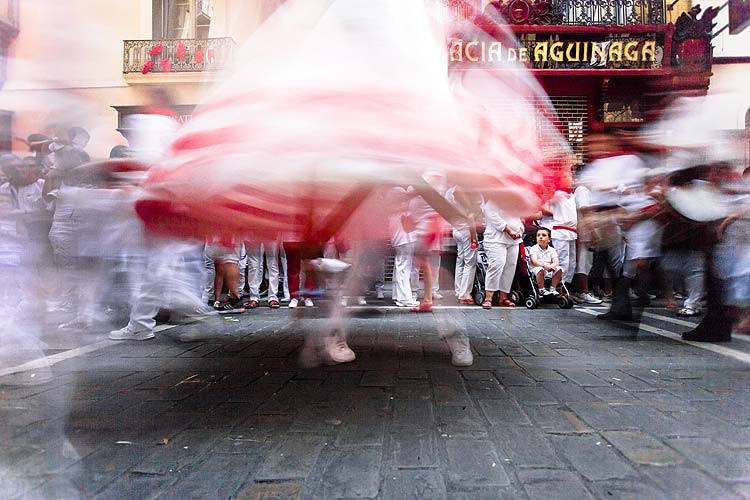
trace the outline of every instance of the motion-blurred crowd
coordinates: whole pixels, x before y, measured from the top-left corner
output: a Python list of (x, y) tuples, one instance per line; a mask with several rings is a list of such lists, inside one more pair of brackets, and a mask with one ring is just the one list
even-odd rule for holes
[[(264, 304), (271, 308), (313, 307), (315, 299), (335, 287), (339, 305), (364, 305), (389, 294), (395, 305), (417, 312), (431, 311), (434, 299), (491, 309), (525, 304), (530, 307), (568, 297), (569, 305), (611, 302), (610, 310), (598, 317), (607, 320), (638, 320), (638, 309), (657, 299), (679, 316), (703, 316), (703, 322), (683, 337), (696, 341), (728, 341), (733, 330), (750, 334), (750, 225), (747, 199), (750, 188), (748, 170), (728, 162), (706, 160), (705, 152), (663, 146), (633, 133), (597, 133), (587, 137), (587, 164), (576, 168), (568, 161), (545, 192), (546, 204), (526, 221), (505, 213), (491, 201), (450, 185), (440, 171), (425, 172), (425, 183), (466, 217), (450, 226), (414, 186), (393, 186), (377, 194), (376, 201), (387, 214), (389, 240), (373, 245), (353, 245), (337, 236), (316, 256), (294, 243), (285, 245), (283, 233), (273, 240), (240, 239), (192, 241), (150, 237), (132, 207), (148, 170), (134, 167), (133, 158), (145, 166), (159, 158), (179, 124), (167, 109), (155, 106), (129, 117), (129, 146), (113, 147), (109, 161), (92, 162), (86, 152), (89, 136), (85, 129), (75, 126), (52, 138), (38, 133), (28, 137), (28, 155), (2, 154), (0, 190), (0, 255), (5, 293), (1, 300), (15, 315), (68, 314), (59, 328), (77, 330), (127, 319), (127, 325), (108, 334), (113, 340), (144, 340), (152, 338), (159, 310), (170, 309), (173, 321), (187, 321), (213, 314), (239, 314)], [(329, 358), (340, 363), (355, 359), (343, 336), (333, 336), (322, 347)], [(454, 364), (472, 364), (468, 340), (451, 346)], [(440, 291), (441, 259), (444, 270), (453, 271), (453, 289)], [(357, 274), (358, 279), (346, 281), (328, 279), (339, 271)], [(387, 287), (385, 268), (393, 270)]]

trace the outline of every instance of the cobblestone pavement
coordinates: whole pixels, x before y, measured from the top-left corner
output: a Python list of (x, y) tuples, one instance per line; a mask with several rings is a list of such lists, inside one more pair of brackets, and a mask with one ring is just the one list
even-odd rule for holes
[[(611, 498), (750, 498), (750, 339), (743, 337), (714, 351), (670, 339), (690, 325), (662, 309), (648, 309), (641, 331), (595, 320), (592, 308), (484, 311), (478, 308), (444, 308), (435, 314), (419, 315), (385, 307), (355, 309), (349, 341), (359, 356), (353, 364), (301, 370), (296, 361), (304, 330), (326, 320), (307, 318), (295, 321), (293, 311), (260, 309), (231, 320), (215, 318), (201, 325), (164, 326), (154, 340), (136, 343), (110, 343), (102, 333), (49, 334), (47, 354), (54, 365), (50, 376), (33, 385), (15, 385), (22, 375), (26, 381), (37, 368), (0, 377), (0, 498), (188, 499), (374, 498), (378, 499)], [(464, 325), (475, 353), (475, 364), (467, 369), (451, 367), (446, 344), (436, 335), (437, 321)]]

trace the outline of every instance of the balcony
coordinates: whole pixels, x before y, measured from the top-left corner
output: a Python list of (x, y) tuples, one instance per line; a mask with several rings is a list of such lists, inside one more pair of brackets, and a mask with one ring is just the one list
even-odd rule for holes
[(155, 73), (181, 73), (215, 71), (223, 69), (232, 59), (236, 44), (232, 38), (210, 38), (206, 39), (175, 39), (153, 40), (124, 40), (123, 73), (140, 73), (144, 74)]
[[(561, 25), (584, 26), (623, 26), (664, 24), (666, 8), (664, 0), (492, 0), (485, 8), (483, 13), (490, 18), (501, 19), (512, 25)], [(457, 18), (467, 18), (477, 16), (481, 11), (482, 0), (445, 0), (448, 10)]]

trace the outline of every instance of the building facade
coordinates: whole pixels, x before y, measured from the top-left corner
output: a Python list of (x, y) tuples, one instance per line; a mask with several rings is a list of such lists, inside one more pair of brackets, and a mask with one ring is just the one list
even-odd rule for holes
[[(10, 46), (7, 83), (0, 96), (0, 108), (13, 110), (13, 136), (24, 137), (36, 131), (54, 135), (55, 129), (67, 124), (84, 126), (92, 133), (91, 154), (104, 157), (112, 146), (125, 142), (118, 130), (123, 117), (143, 104), (144, 90), (153, 85), (165, 85), (173, 92), (181, 118), (188, 121), (192, 109), (239, 47), (284, 0), (132, 0), (128, 2), (110, 2), (37, 0), (18, 4), (11, 0), (17, 9), (19, 31)], [(448, 10), (457, 17), (472, 17), (492, 35), (498, 14), (506, 20), (521, 43), (515, 52), (504, 56), (522, 58), (550, 96), (559, 116), (558, 126), (571, 143), (579, 162), (583, 161), (582, 140), (587, 133), (614, 127), (636, 128), (655, 114), (667, 95), (704, 95), (708, 91), (711, 74), (711, 49), (712, 9), (699, 12), (686, 1), (636, 0), (444, 0)], [(451, 55), (480, 65), (500, 56), (493, 47), (473, 45), (471, 40), (451, 41)], [(497, 113), (508, 103), (495, 103)], [(23, 144), (16, 141), (12, 148), (22, 150)]]
[[(143, 104), (147, 87), (162, 84), (170, 90), (184, 119), (210, 86), (236, 46), (244, 41), (278, 4), (277, 0), (252, 1), (238, 0), (131, 0), (124, 2), (81, 0), (36, 0), (20, 2), (11, 0), (17, 7), (17, 35), (9, 46), (7, 80), (0, 96), (0, 109), (12, 110), (13, 150), (23, 152), (26, 147), (22, 139), (35, 132), (55, 135), (69, 125), (83, 126), (91, 133), (91, 141), (88, 149), (93, 157), (105, 157), (114, 145), (126, 143), (117, 129), (122, 115)], [(154, 62), (154, 70), (142, 71), (148, 59)], [(0, 36), (2, 36), (2, 7), (8, 0), (0, 1)], [(161, 52), (148, 54), (161, 45)], [(172, 60), (169, 66), (161, 62), (166, 59)]]

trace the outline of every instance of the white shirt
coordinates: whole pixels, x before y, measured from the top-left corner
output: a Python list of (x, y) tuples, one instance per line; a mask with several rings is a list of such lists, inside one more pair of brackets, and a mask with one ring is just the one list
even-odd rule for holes
[(557, 252), (552, 246), (548, 245), (547, 249), (543, 250), (537, 243), (529, 249), (529, 255), (535, 260), (541, 264), (551, 265), (554, 260), (558, 258)]
[(407, 191), (400, 187), (394, 187), (388, 194), (386, 198), (386, 203), (390, 206), (389, 226), (391, 241), (391, 245), (395, 247), (402, 245), (413, 243), (416, 237), (416, 233), (412, 232), (405, 232), (401, 218), (408, 214), (407, 209), (407, 204), (406, 199)]
[(506, 227), (523, 234), (524, 227), (520, 218), (507, 216), (491, 201), (486, 201), (483, 206), (486, 227), (484, 235), (484, 243), (498, 243), (506, 245), (518, 245), (523, 240), (513, 238), (504, 231)]
[(8, 181), (0, 186), (0, 199), (6, 207), (12, 210), (19, 210), (24, 213), (28, 213), (40, 210), (46, 210), (47, 206), (42, 197), (42, 192), (44, 185), (44, 180), (40, 179), (30, 184), (19, 187), (12, 186)]
[(640, 185), (645, 164), (638, 156), (628, 154), (597, 159), (584, 168), (579, 179), (579, 184), (585, 186), (591, 190), (590, 197), (590, 207), (617, 206), (620, 200), (620, 194), (627, 190)]
[(560, 226), (575, 229), (577, 228), (577, 212), (575, 196), (563, 191), (556, 191), (550, 201), (550, 210), (553, 216), (546, 216), (542, 218), (541, 225), (550, 229), (552, 240), (562, 240), (569, 241), (577, 239), (577, 232), (565, 229), (555, 229), (556, 226)]
[(574, 197), (577, 209), (579, 210), (584, 209), (590, 206), (591, 202), (591, 193), (590, 189), (585, 186), (578, 186), (574, 192)]

